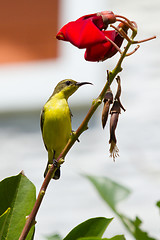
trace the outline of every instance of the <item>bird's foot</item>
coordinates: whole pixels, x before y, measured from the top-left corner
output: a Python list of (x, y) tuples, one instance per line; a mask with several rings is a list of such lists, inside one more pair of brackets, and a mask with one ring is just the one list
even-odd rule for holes
[(53, 159), (53, 164), (55, 168), (58, 168), (59, 166), (58, 161), (55, 159)]
[(58, 161), (55, 159), (53, 159), (53, 164), (55, 168), (59, 168), (61, 165), (62, 164), (64, 163), (64, 159), (62, 158), (61, 157)]
[(60, 177), (60, 170), (61, 164), (65, 163), (64, 162), (64, 160), (65, 159), (61, 158), (57, 161), (56, 159), (53, 159), (53, 165), (55, 169), (54, 170), (52, 178), (56, 180), (58, 180)]

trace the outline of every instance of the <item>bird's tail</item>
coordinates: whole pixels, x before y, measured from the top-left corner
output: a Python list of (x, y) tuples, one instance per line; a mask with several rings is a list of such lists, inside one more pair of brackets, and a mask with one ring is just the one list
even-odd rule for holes
[[(60, 167), (58, 167), (58, 168), (55, 172), (53, 177), (51, 178), (57, 180), (60, 178)], [(48, 167), (49, 163), (48, 162), (44, 173), (44, 179), (46, 176), (48, 171)]]

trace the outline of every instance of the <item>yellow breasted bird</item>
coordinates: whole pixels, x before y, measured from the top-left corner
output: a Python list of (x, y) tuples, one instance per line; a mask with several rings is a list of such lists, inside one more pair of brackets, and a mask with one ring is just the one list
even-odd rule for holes
[[(60, 81), (55, 88), (53, 93), (42, 109), (40, 122), (43, 140), (47, 151), (48, 151), (48, 161), (46, 169), (44, 174), (44, 178), (46, 176), (48, 169), (48, 165), (53, 163), (57, 158), (60, 154), (67, 143), (71, 135), (72, 130), (71, 125), (71, 112), (67, 101), (70, 96), (81, 86), (85, 84), (92, 84), (88, 82), (77, 82), (71, 79), (66, 79), (61, 81)], [(60, 168), (58, 168), (55, 173), (53, 177), (53, 179), (59, 179), (60, 177)]]

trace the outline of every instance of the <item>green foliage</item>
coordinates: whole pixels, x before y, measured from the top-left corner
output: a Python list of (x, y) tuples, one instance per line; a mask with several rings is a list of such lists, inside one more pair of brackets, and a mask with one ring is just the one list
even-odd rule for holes
[(46, 240), (62, 240), (62, 237), (58, 234), (54, 234), (54, 235), (46, 237)]
[(135, 239), (142, 240), (156, 240), (153, 238), (148, 236), (148, 233), (141, 230), (140, 227), (140, 226), (142, 222), (137, 216), (136, 218), (133, 222), (133, 224), (135, 228), (135, 235), (134, 233)]
[(112, 219), (113, 218), (109, 219), (103, 217), (99, 217), (97, 218), (93, 218), (86, 221), (80, 224), (73, 229), (64, 239), (65, 240), (76, 240), (83, 237), (97, 237), (101, 238), (104, 232), (109, 224), (112, 220)]
[(159, 200), (156, 204), (158, 208), (159, 207), (160, 209), (160, 202)]
[(9, 207), (0, 217), (0, 239), (3, 239), (3, 234), (7, 220), (11, 209)]
[(86, 176), (93, 184), (96, 188), (96, 189), (102, 198), (112, 209), (112, 210), (116, 211), (117, 205), (121, 200), (123, 200), (129, 196), (130, 192), (131, 191), (127, 188), (117, 183), (106, 177), (101, 177), (87, 176), (86, 174)]
[(106, 238), (92, 237), (79, 238), (78, 240), (125, 240), (125, 237), (122, 235), (117, 235), (117, 236), (110, 238)]
[[(95, 218), (92, 218), (85, 221), (80, 224), (74, 228), (69, 233), (63, 240), (103, 240), (125, 240), (125, 237), (122, 235), (118, 235), (111, 238), (102, 238), (103, 234), (113, 218), (108, 219), (103, 217), (99, 217)], [(62, 240), (62, 238), (58, 235), (56, 234), (46, 238), (48, 240)]]
[[(124, 236), (122, 235), (118, 235), (111, 238), (102, 238), (102, 236), (108, 226), (112, 220), (114, 218), (109, 219), (102, 217), (98, 217), (96, 218), (91, 218), (75, 227), (63, 240), (103, 240), (125, 240)], [(62, 240), (62, 238), (57, 234), (51, 236), (46, 238), (48, 240)]]
[[(21, 173), (19, 175), (7, 178), (0, 182), (0, 239), (5, 239), (9, 240), (18, 239), (20, 235), (26, 220), (26, 215), (27, 217), (30, 213), (32, 209), (35, 202), (36, 196), (35, 186)], [(27, 237), (27, 240), (31, 240), (33, 238), (34, 232), (34, 228), (33, 226), (30, 232)]]
[[(5, 239), (9, 240), (18, 239), (22, 230), (26, 220), (26, 216), (30, 214), (36, 199), (35, 187), (21, 172), (19, 175), (7, 178), (0, 182), (0, 239), (5, 240)], [(136, 240), (156, 240), (155, 238), (149, 237), (147, 233), (141, 230), (141, 224), (142, 222), (137, 216), (135, 220), (131, 219), (119, 212), (117, 207), (119, 202), (127, 198), (130, 194), (130, 190), (123, 186), (105, 177), (86, 176), (95, 187), (101, 197), (120, 219), (124, 225)], [(125, 237), (122, 235), (118, 235), (111, 238), (103, 238), (103, 234), (113, 218), (109, 219), (103, 217), (99, 217), (90, 219), (80, 224), (73, 229), (63, 240), (125, 240)], [(34, 231), (35, 229), (33, 225), (26, 239), (28, 240), (32, 240), (34, 236)], [(48, 240), (62, 240), (61, 236), (57, 234), (45, 238)], [(160, 201), (158, 201), (156, 205), (160, 208)]]
[(130, 191), (125, 187), (105, 177), (90, 176), (86, 176), (94, 186), (100, 195), (107, 204), (114, 212), (120, 219), (129, 232), (131, 233), (136, 240), (155, 240), (157, 239), (148, 236), (148, 234), (140, 229), (140, 226), (142, 222), (137, 216), (135, 220), (132, 220), (126, 216), (120, 213), (117, 209), (117, 205), (119, 202), (120, 201), (126, 198), (127, 198), (130, 193)]

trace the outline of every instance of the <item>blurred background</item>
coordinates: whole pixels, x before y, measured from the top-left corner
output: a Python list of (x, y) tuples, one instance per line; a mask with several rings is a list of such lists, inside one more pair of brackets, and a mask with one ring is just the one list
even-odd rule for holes
[[(65, 42), (56, 41), (55, 37), (57, 30), (69, 21), (74, 20), (83, 15), (104, 10), (111, 10), (116, 14), (123, 15), (138, 23), (138, 31), (137, 40), (157, 35), (157, 39), (143, 44), (135, 54), (125, 59), (123, 65), (124, 71), (120, 74), (122, 81), (122, 101), (127, 111), (121, 114), (118, 125), (117, 133), (120, 156), (114, 163), (109, 156), (109, 127), (102, 131), (101, 122), (102, 105), (95, 114), (89, 124), (89, 129), (80, 138), (80, 143), (76, 143), (66, 157), (66, 161), (62, 168), (62, 175), (60, 180), (51, 182), (43, 203), (37, 217), (35, 240), (43, 240), (45, 235), (53, 233), (60, 233), (63, 237), (76, 225), (89, 218), (98, 216), (111, 217), (115, 215), (106, 207), (91, 185), (81, 174), (83, 173), (101, 176), (106, 176), (130, 188), (133, 192), (128, 200), (119, 205), (120, 210), (133, 219), (137, 214), (143, 221), (143, 229), (149, 232), (154, 237), (160, 237), (160, 221), (158, 209), (154, 205), (160, 198), (160, 142), (159, 138), (160, 128), (160, 96), (159, 92), (160, 86), (159, 80), (160, 72), (160, 42), (159, 38), (160, 30), (160, 2), (156, 0), (129, 1), (125, 0), (83, 0), (79, 1), (69, 0), (48, 0), (22, 1), (0, 0), (1, 5), (0, 24), (0, 166), (0, 180), (12, 175), (16, 175), (23, 169), (28, 178), (35, 184), (38, 192), (43, 180), (43, 174), (47, 159), (47, 153), (43, 145), (39, 124), (39, 119), (41, 108), (51, 95), (56, 84), (62, 79), (71, 78), (80, 81), (92, 81), (95, 86), (86, 86), (80, 89), (69, 101), (73, 115), (73, 129), (77, 128), (86, 114), (93, 99), (97, 97), (105, 82), (107, 69), (112, 70), (118, 59), (118, 53), (111, 59), (102, 63), (96, 63), (86, 62), (83, 57), (85, 50), (80, 50)], [(110, 237), (116, 234), (125, 234), (127, 239), (132, 239), (116, 217), (109, 227), (105, 236)]]

